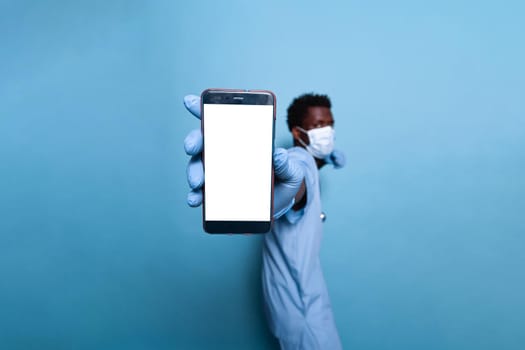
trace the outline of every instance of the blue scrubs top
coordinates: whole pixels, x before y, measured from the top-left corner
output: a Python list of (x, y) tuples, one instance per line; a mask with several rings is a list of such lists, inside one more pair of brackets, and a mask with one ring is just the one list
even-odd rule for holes
[(263, 269), (262, 280), (266, 311), (271, 331), (279, 339), (282, 349), (325, 349), (336, 350), (342, 348), (333, 315), (328, 293), (321, 268), (319, 256), (322, 233), (321, 206), (319, 184), (319, 173), (314, 158), (303, 148), (295, 147), (288, 150), (290, 159), (296, 160), (304, 167), (307, 199), (306, 207), (298, 211), (291, 209), (283, 216), (275, 221), (272, 231), (265, 235), (263, 254)]

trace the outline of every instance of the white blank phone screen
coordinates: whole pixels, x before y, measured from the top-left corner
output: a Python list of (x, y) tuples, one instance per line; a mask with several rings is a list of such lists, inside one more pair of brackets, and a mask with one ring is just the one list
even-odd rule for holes
[(273, 126), (273, 105), (203, 104), (205, 178), (204, 192), (205, 216), (205, 221), (270, 221), (271, 213), (271, 202)]

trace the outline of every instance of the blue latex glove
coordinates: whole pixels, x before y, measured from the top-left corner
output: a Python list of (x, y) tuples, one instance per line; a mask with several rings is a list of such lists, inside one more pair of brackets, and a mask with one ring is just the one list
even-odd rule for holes
[[(290, 160), (288, 156), (288, 151), (282, 148), (277, 148), (273, 155), (275, 180), (274, 189), (274, 218), (278, 218), (287, 212), (294, 205), (294, 198), (302, 183), (304, 178), (304, 172), (301, 166), (295, 161)], [(187, 197), (188, 204), (192, 207), (197, 207), (201, 205), (203, 197), (202, 192), (202, 187), (204, 184), (204, 172), (201, 154), (203, 149), (203, 136), (200, 128), (192, 131), (188, 134), (184, 141), (184, 147), (187, 154), (191, 156), (187, 169), (187, 175), (188, 183), (191, 189)], [(201, 112), (201, 102), (199, 96), (191, 95), (184, 96), (184, 104), (188, 110), (196, 117), (200, 120)]]
[(325, 158), (325, 162), (333, 165), (335, 169), (339, 169), (345, 166), (346, 162), (346, 158), (344, 153), (341, 151), (336, 149), (331, 153), (329, 157)]

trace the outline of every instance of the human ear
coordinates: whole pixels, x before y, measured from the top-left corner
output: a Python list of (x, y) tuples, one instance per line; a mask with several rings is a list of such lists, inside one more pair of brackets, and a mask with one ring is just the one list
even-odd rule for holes
[(307, 145), (310, 144), (309, 138), (308, 137), (306, 133), (300, 130), (300, 128), (296, 126), (294, 126), (291, 131), (293, 136), (294, 140), (301, 141), (302, 141), (302, 143)]
[(295, 126), (293, 128), (292, 126), (291, 132), (294, 139), (296, 139), (296, 140), (300, 138), (301, 131)]

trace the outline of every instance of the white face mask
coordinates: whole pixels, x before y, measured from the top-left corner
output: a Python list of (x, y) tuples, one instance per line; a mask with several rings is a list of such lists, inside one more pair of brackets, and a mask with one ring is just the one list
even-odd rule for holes
[(310, 130), (305, 130), (297, 126), (298, 129), (308, 135), (310, 143), (307, 145), (299, 138), (298, 140), (306, 149), (310, 154), (316, 158), (320, 159), (324, 159), (330, 155), (334, 149), (335, 131), (332, 126), (328, 126), (319, 128), (315, 128)]

